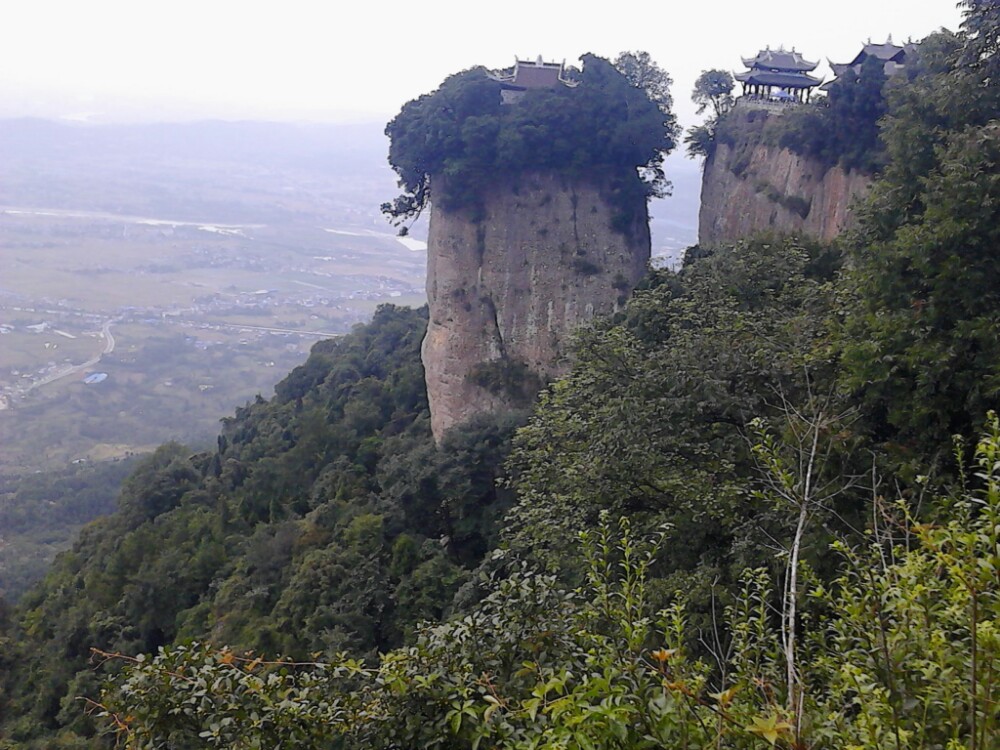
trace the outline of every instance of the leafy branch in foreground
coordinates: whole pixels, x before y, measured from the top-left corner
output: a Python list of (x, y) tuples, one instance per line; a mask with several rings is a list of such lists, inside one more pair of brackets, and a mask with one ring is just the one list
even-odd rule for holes
[(262, 747), (271, 746), (370, 748), (419, 747), (475, 748), (768, 747), (988, 748), (1000, 737), (1000, 631), (1000, 422), (991, 414), (990, 430), (975, 449), (977, 490), (954, 500), (954, 518), (942, 526), (915, 525), (902, 508), (896, 513), (896, 538), (874, 533), (868, 548), (839, 547), (847, 568), (831, 588), (815, 587), (810, 596), (827, 615), (812, 623), (801, 643), (799, 718), (786, 707), (785, 654), (766, 573), (748, 570), (724, 625), (730, 657), (713, 666), (690, 656), (684, 646), (691, 634), (681, 598), (659, 614), (647, 612), (647, 571), (664, 536), (638, 540), (624, 519), (616, 528), (605, 516), (598, 531), (582, 539), (589, 571), (586, 585), (576, 592), (561, 589), (554, 578), (533, 573), (517, 565), (470, 614), (443, 625), (422, 627), (413, 646), (386, 653), (374, 668), (348, 659), (306, 665), (213, 649), (203, 644), (162, 649), (156, 657), (127, 659), (118, 683), (107, 685), (102, 712), (128, 748)]
[(647, 573), (663, 534), (646, 541), (636, 539), (624, 518), (617, 528), (605, 519), (598, 531), (580, 539), (588, 554), (588, 584), (576, 593), (560, 589), (553, 578), (520, 570), (497, 584), (494, 592), (470, 615), (445, 625), (423, 628), (414, 646), (388, 653), (374, 669), (350, 660), (305, 665), (215, 650), (202, 644), (164, 649), (153, 659), (101, 655), (124, 660), (122, 679), (107, 689), (100, 711), (128, 748), (251, 748), (273, 746), (322, 747), (337, 741), (345, 747), (487, 747), (589, 748), (614, 746), (702, 746), (730, 733), (752, 744), (756, 736), (777, 740), (789, 726), (768, 691), (744, 692), (750, 700), (741, 700), (739, 686), (710, 690), (710, 668), (684, 651), (685, 615), (680, 601), (654, 618), (646, 610)]

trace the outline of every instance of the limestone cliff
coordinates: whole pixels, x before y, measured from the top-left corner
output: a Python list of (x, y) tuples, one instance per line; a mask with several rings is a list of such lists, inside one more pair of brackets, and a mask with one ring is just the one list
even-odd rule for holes
[(619, 210), (600, 187), (547, 173), (529, 173), (494, 184), (485, 190), (479, 212), (449, 212), (434, 205), (429, 227), (427, 287), (430, 317), (422, 351), (434, 435), (439, 441), (446, 430), (479, 412), (500, 410), (524, 400), (534, 384), (563, 371), (566, 340), (573, 329), (595, 316), (615, 311), (645, 272), (651, 250), (644, 200), (622, 233), (611, 227)]
[(851, 226), (854, 220), (852, 203), (865, 194), (871, 182), (870, 175), (855, 171), (846, 171), (839, 166), (829, 167), (785, 149), (752, 140), (736, 144), (720, 143), (705, 162), (699, 216), (699, 244), (706, 247), (735, 240), (757, 232), (801, 233), (827, 242)]

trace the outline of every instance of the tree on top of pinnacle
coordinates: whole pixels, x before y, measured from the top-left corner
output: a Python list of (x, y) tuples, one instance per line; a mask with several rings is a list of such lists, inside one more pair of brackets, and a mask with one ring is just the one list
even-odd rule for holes
[(529, 89), (514, 103), (502, 104), (501, 91), (505, 85), (481, 66), (449, 76), (436, 91), (408, 102), (385, 129), (391, 141), (389, 162), (398, 175), (401, 194), (382, 209), (397, 224), (416, 217), (431, 202), (434, 177), (434, 202), (450, 211), (476, 207), (484, 188), (500, 177), (538, 170), (556, 171), (575, 178), (609, 180), (623, 202), (663, 194), (667, 184), (662, 167), (664, 157), (675, 145), (677, 126), (670, 109), (669, 78), (645, 53), (623, 53), (619, 58), (622, 70), (607, 60), (590, 54), (582, 56), (583, 71), (567, 71), (579, 85)]

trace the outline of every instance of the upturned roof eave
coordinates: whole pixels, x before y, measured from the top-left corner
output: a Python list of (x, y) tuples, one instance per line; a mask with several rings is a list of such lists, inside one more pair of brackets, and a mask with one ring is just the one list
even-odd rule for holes
[(767, 71), (751, 71), (735, 75), (737, 81), (754, 85), (775, 86), (785, 88), (811, 88), (822, 84), (823, 80), (806, 74), (778, 73)]
[(759, 51), (756, 56), (749, 58), (740, 57), (746, 68), (767, 67), (779, 68), (792, 72), (810, 72), (819, 66), (819, 62), (811, 62), (804, 59), (800, 53), (794, 52), (776, 51), (767, 49)]

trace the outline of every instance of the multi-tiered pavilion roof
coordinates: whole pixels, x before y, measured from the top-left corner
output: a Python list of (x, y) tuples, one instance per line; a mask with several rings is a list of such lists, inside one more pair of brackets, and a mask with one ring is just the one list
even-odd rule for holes
[(741, 58), (748, 70), (735, 76), (736, 80), (742, 84), (744, 95), (794, 100), (803, 102), (808, 100), (812, 89), (823, 81), (808, 74), (818, 66), (818, 62), (809, 62), (796, 50), (787, 51), (782, 48), (773, 51), (768, 47), (750, 58)]

